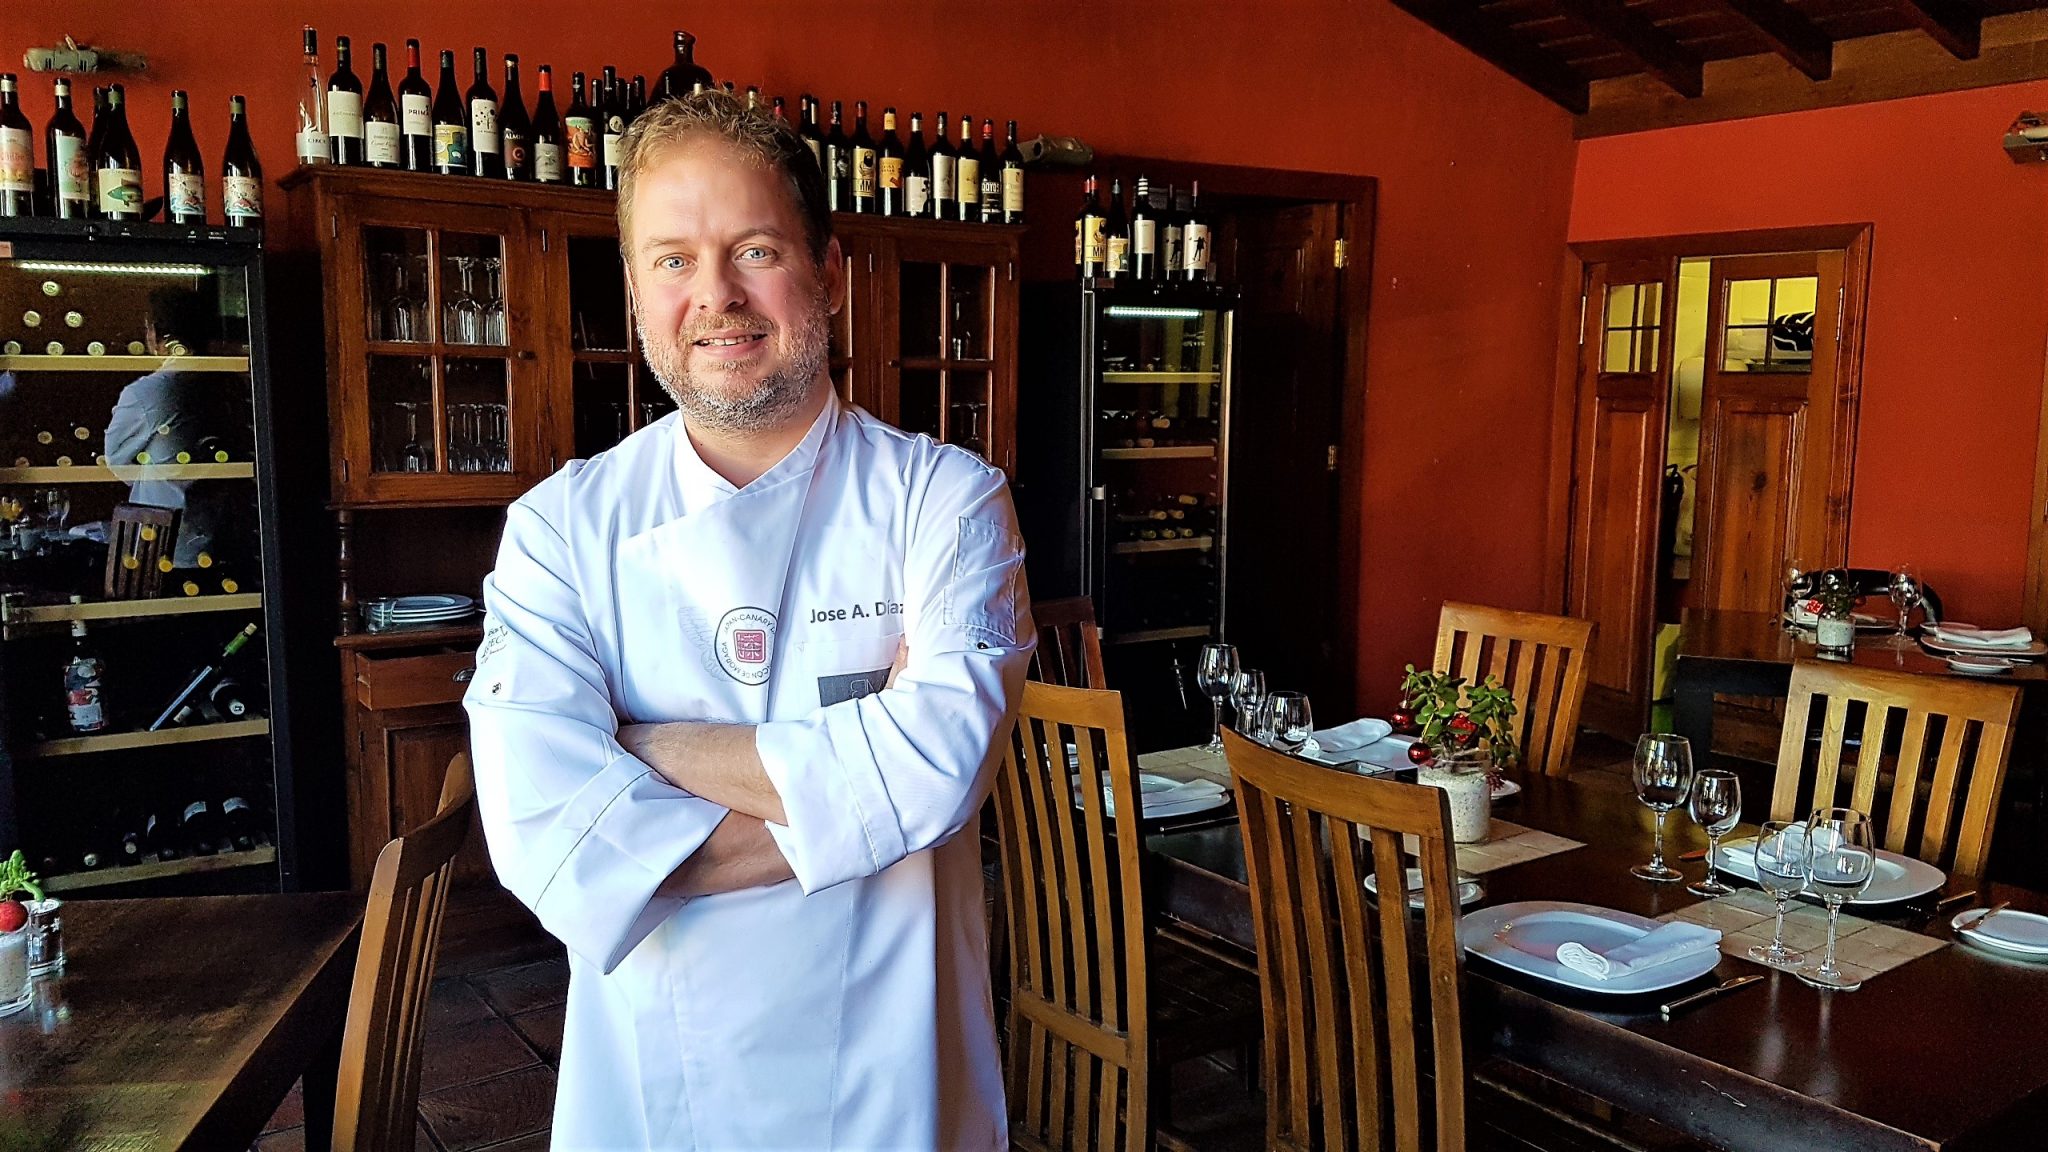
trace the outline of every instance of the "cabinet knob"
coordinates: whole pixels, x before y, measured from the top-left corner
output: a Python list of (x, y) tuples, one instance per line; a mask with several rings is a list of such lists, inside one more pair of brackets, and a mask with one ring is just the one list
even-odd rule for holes
[(526, 349), (520, 349), (515, 352), (515, 357), (520, 360), (529, 361), (536, 359), (536, 352)]
[(473, 678), (475, 674), (474, 666), (457, 670), (452, 676), (452, 680), (457, 683), (469, 683)]

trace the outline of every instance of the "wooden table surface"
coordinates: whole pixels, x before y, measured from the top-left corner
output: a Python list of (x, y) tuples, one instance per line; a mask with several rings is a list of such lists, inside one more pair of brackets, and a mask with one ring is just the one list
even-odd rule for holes
[[(2048, 1143), (2048, 965), (2008, 960), (1958, 942), (1876, 977), (1855, 993), (1824, 992), (1749, 961), (1725, 957), (1712, 976), (1663, 993), (1625, 998), (1574, 992), (1468, 956), (1464, 995), (1473, 1067), (1490, 1055), (1508, 1059), (1718, 1147), (1742, 1149), (2041, 1149)], [(1584, 847), (1483, 875), (1484, 905), (1523, 900), (1570, 900), (1656, 917), (1697, 901), (1679, 885), (1637, 881), (1626, 870), (1649, 855), (1652, 817), (1625, 788), (1521, 777), (1524, 793), (1495, 807), (1507, 819), (1586, 842)], [(1238, 829), (1221, 827), (1153, 835), (1155, 910), (1250, 949), (1254, 938)], [(1856, 914), (1947, 939), (1953, 911), (2005, 898), (2024, 909), (2048, 912), (2048, 897), (1991, 883), (1979, 897), (1937, 916), (1901, 908), (1852, 910)], [(1767, 979), (1663, 1021), (1657, 1005), (1723, 978), (1762, 973)], [(1680, 810), (1667, 817), (1667, 854), (1704, 846), (1705, 839)], [(1959, 875), (1943, 891), (1956, 894), (1981, 885)], [(1696, 878), (1705, 865), (1686, 862), (1681, 868)]]
[[(1786, 629), (1778, 615), (1766, 612), (1689, 608), (1683, 615), (1676, 655), (1682, 669), (1686, 661), (1761, 665), (1789, 669), (1796, 660), (1816, 658), (1817, 650), (1810, 631)], [(1951, 676), (1964, 676), (1949, 669), (1944, 658), (1926, 650), (1916, 641), (1901, 647), (1892, 633), (1860, 632), (1847, 662), (1856, 665)], [(2012, 672), (1989, 678), (1969, 676), (1963, 678), (2030, 684), (2048, 683), (2048, 662), (2022, 663)]]
[(68, 965), (61, 976), (40, 978), (34, 1004), (0, 1020), (0, 1148), (230, 1151), (247, 1148), (303, 1071), (338, 1041), (354, 966), (363, 899), (358, 893), (306, 893), (67, 902), (62, 910)]

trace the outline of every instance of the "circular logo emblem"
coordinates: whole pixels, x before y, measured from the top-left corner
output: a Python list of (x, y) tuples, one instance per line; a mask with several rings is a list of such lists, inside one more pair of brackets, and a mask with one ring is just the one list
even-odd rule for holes
[(727, 674), (740, 683), (757, 686), (767, 683), (770, 673), (770, 660), (775, 638), (776, 616), (770, 612), (756, 607), (740, 607), (728, 611), (719, 622), (714, 643), (716, 657), (720, 666)]

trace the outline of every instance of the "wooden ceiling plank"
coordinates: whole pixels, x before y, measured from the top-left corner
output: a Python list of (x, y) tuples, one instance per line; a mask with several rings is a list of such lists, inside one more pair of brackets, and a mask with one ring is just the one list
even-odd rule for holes
[(1766, 38), (1775, 52), (1813, 80), (1822, 81), (1829, 79), (1833, 69), (1833, 41), (1814, 24), (1783, 0), (1718, 0), (1723, 6), (1741, 16)]
[(1563, 11), (1615, 41), (1639, 61), (1648, 73), (1673, 90), (1689, 98), (1699, 97), (1704, 89), (1703, 60), (1668, 33), (1619, 0), (1556, 0)]
[(1587, 112), (1589, 83), (1556, 58), (1513, 36), (1494, 21), (1459, 0), (1394, 0), (1395, 5), (1577, 116)]
[(1982, 16), (1963, 0), (1900, 0), (1901, 6), (1918, 27), (1959, 60), (1974, 60), (1979, 55)]

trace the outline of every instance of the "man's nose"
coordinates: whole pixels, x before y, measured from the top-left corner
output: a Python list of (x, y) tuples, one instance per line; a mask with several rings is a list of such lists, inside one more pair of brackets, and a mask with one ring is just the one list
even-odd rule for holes
[(721, 313), (736, 310), (744, 306), (746, 298), (738, 279), (728, 264), (712, 263), (705, 266), (697, 295), (697, 311), (704, 313)]

